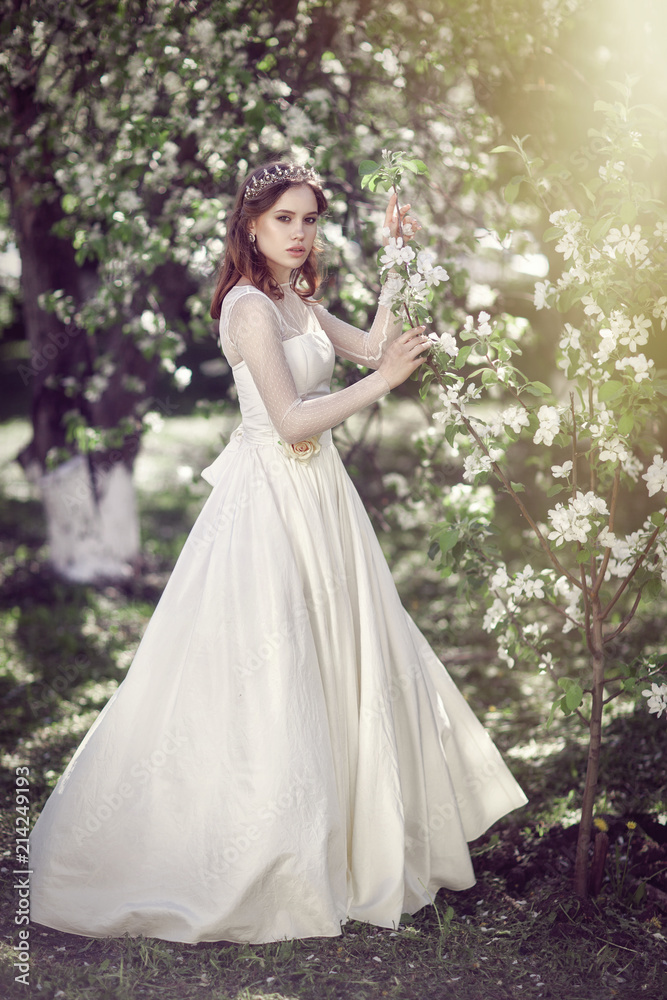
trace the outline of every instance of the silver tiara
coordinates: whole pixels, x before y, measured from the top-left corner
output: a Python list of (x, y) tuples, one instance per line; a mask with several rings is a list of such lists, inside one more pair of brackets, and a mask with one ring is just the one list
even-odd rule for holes
[(292, 164), (288, 166), (273, 166), (265, 168), (261, 174), (252, 178), (244, 193), (244, 199), (254, 199), (267, 188), (276, 183), (284, 181), (311, 183), (321, 187), (321, 179), (313, 168)]

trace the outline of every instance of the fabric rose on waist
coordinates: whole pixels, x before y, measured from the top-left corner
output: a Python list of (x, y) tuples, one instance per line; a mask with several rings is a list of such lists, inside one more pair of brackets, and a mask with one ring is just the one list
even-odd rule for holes
[(289, 457), (303, 463), (308, 463), (311, 457), (317, 454), (321, 449), (319, 442), (320, 435), (316, 435), (299, 442), (291, 444), (286, 442), (280, 441), (284, 453)]

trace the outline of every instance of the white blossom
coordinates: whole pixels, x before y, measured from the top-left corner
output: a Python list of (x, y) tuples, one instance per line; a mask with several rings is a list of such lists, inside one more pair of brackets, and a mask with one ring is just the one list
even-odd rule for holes
[(399, 274), (390, 273), (382, 287), (379, 299), (379, 304), (393, 310), (403, 297), (403, 281)]
[(534, 571), (531, 565), (526, 565), (523, 570), (517, 573), (507, 588), (508, 595), (516, 599), (524, 596), (529, 599), (534, 598), (543, 599), (545, 595), (544, 588), (544, 581), (538, 577), (534, 577)]
[(560, 422), (558, 411), (554, 406), (542, 405), (537, 414), (539, 426), (533, 438), (535, 444), (543, 443), (550, 446), (559, 430)]
[(505, 409), (500, 416), (503, 424), (510, 427), (516, 434), (520, 433), (522, 427), (527, 427), (530, 422), (528, 414), (524, 408), (518, 405), (514, 405)]
[(632, 324), (623, 337), (619, 337), (619, 344), (629, 347), (630, 352), (636, 352), (638, 346), (642, 346), (646, 344), (648, 340), (648, 332), (651, 327), (651, 321), (642, 314), (633, 317)]
[(192, 370), (184, 366), (179, 366), (174, 373), (174, 380), (178, 389), (181, 390), (185, 389), (190, 384), (192, 377)]
[(164, 420), (160, 414), (155, 411), (148, 411), (143, 418), (143, 424), (146, 428), (155, 433), (159, 433), (164, 427)]
[(432, 287), (432, 286), (437, 287), (442, 282), (449, 280), (449, 275), (445, 268), (439, 265), (438, 265), (424, 272), (424, 276), (427, 286)]
[(535, 307), (538, 311), (544, 309), (547, 305), (547, 297), (552, 288), (551, 284), (547, 281), (539, 281), (535, 283), (533, 301)]
[(439, 398), (443, 406), (443, 410), (434, 413), (433, 418), (435, 421), (443, 424), (449, 422), (453, 416), (460, 414), (465, 414), (465, 405), (459, 394), (459, 386), (448, 386), (445, 390), (439, 393)]
[(582, 595), (580, 590), (572, 585), (568, 585), (563, 595), (567, 598), (567, 603), (564, 609), (566, 616), (566, 620), (563, 626), (562, 632), (567, 633), (579, 625), (583, 624), (583, 617), (581, 609), (581, 603)]
[(600, 342), (598, 351), (593, 354), (594, 359), (601, 364), (605, 364), (616, 349), (617, 347), (617, 338), (611, 328), (602, 328), (599, 330)]
[(629, 453), (627, 458), (621, 464), (623, 470), (634, 482), (638, 482), (639, 474), (643, 467), (641, 462), (634, 454)]
[(578, 490), (575, 497), (571, 498), (566, 506), (560, 503), (547, 513), (553, 529), (548, 533), (548, 539), (555, 542), (557, 546), (566, 542), (575, 541), (585, 545), (593, 526), (591, 519), (597, 515), (606, 515), (608, 511), (606, 502), (591, 491), (585, 494)]
[(545, 671), (554, 669), (554, 665), (553, 656), (550, 652), (546, 652), (541, 655), (540, 660), (538, 665), (538, 669), (543, 672)]
[(584, 494), (578, 490), (574, 497), (569, 501), (572, 508), (576, 513), (587, 516), (596, 513), (605, 515), (609, 513), (606, 502), (603, 498), (597, 496), (594, 492), (590, 491)]
[(603, 311), (594, 299), (592, 295), (588, 294), (582, 297), (581, 302), (584, 307), (584, 311), (586, 315), (599, 317), (604, 315)]
[(493, 589), (503, 589), (507, 587), (510, 581), (506, 568), (503, 563), (503, 565), (498, 566), (489, 581), (489, 586)]
[(559, 346), (564, 350), (572, 349), (578, 351), (581, 347), (580, 337), (581, 335), (579, 330), (575, 328), (569, 323), (565, 323), (565, 335), (560, 339)]
[(551, 473), (554, 478), (567, 478), (573, 469), (573, 463), (571, 460), (567, 460), (562, 466), (557, 465), (551, 466)]
[(667, 492), (667, 462), (659, 455), (655, 455), (653, 460), (647, 471), (642, 477), (646, 481), (649, 497), (661, 491)]
[(440, 346), (450, 357), (454, 358), (457, 356), (459, 348), (456, 340), (454, 336), (446, 332), (441, 334), (438, 341)]
[(621, 463), (627, 460), (630, 454), (625, 443), (619, 437), (615, 436), (601, 443), (599, 449), (599, 459), (604, 462), (607, 461), (615, 463)]
[(598, 544), (613, 551), (618, 544), (618, 537), (609, 529), (608, 525), (605, 525), (598, 534), (597, 540)]
[(415, 258), (415, 252), (411, 247), (404, 245), (401, 237), (396, 238), (390, 237), (388, 243), (384, 248), (382, 257), (380, 258), (381, 270), (389, 270), (395, 266), (409, 262)]
[(643, 352), (634, 357), (628, 357), (617, 360), (615, 366), (617, 370), (623, 370), (628, 367), (633, 368), (635, 373), (634, 380), (638, 383), (645, 379), (650, 377), (650, 369), (653, 368), (655, 363), (653, 359), (647, 359)]
[(611, 160), (599, 167), (598, 174), (603, 181), (608, 182), (619, 179), (621, 176), (625, 167), (625, 161), (611, 161)]
[(512, 637), (506, 632), (500, 634), (497, 641), (498, 643), (497, 651), (499, 659), (507, 663), (507, 667), (511, 668), (514, 666), (515, 662), (514, 658), (509, 654), (508, 647)]
[(579, 247), (577, 237), (577, 231), (572, 231), (570, 232), (565, 232), (555, 246), (555, 250), (563, 255), (564, 260), (567, 260), (577, 253)]
[(478, 475), (491, 471), (492, 461), (491, 457), (482, 453), (479, 449), (475, 449), (471, 454), (465, 457), (464, 461), (463, 478), (469, 482), (474, 482)]
[(640, 225), (635, 225), (631, 233), (629, 225), (625, 224), (622, 229), (612, 228), (607, 235), (604, 250), (611, 256), (622, 253), (629, 261), (633, 256), (637, 262), (643, 261), (648, 254), (648, 245), (646, 240), (642, 238)]
[(501, 599), (496, 597), (491, 605), (487, 610), (484, 616), (482, 624), (483, 630), (487, 632), (493, 631), (500, 622), (503, 621), (507, 613), (505, 604)]
[(562, 254), (566, 261), (572, 257), (575, 263), (581, 263), (582, 257), (578, 238), (581, 231), (581, 217), (575, 209), (561, 210), (551, 214), (550, 219), (552, 224), (563, 229), (563, 234), (555, 246), (556, 251)]
[(663, 711), (667, 712), (667, 684), (660, 684), (652, 683), (650, 689), (644, 689), (641, 694), (647, 698), (647, 706), (650, 713), (656, 713), (658, 718), (662, 715)]
[(481, 338), (487, 337), (491, 335), (492, 331), (490, 324), (489, 325), (490, 316), (487, 312), (482, 310), (478, 315), (478, 333)]
[(661, 329), (664, 330), (667, 326), (667, 296), (661, 296), (657, 301), (652, 314), (655, 319), (660, 319)]

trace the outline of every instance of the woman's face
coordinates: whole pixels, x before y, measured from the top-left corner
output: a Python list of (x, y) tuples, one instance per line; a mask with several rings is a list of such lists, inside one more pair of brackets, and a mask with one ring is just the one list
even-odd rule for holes
[(256, 236), (256, 245), (266, 258), (271, 274), (279, 284), (288, 283), (292, 270), (304, 264), (312, 248), (317, 232), (318, 213), (316, 196), (308, 184), (292, 185), (275, 203), (272, 207), (249, 224), (249, 232)]

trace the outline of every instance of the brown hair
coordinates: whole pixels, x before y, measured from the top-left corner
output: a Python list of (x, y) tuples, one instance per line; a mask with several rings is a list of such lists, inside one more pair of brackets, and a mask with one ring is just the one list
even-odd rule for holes
[[(265, 186), (256, 196), (245, 198), (246, 191), (251, 183), (265, 174), (289, 171), (291, 164), (277, 161), (259, 166), (249, 174), (239, 189), (233, 209), (228, 219), (225, 252), (219, 267), (217, 282), (210, 310), (211, 317), (217, 320), (220, 316), (222, 303), (226, 295), (241, 277), (245, 277), (256, 287), (274, 299), (281, 299), (284, 293), (271, 274), (266, 259), (257, 246), (250, 242), (248, 223), (268, 211), (289, 188), (296, 185), (308, 184), (315, 194), (318, 215), (322, 215), (327, 209), (327, 201), (317, 181), (312, 177), (299, 178), (298, 171), (293, 178), (285, 177)], [(316, 243), (303, 264), (293, 270), (290, 279), (290, 286), (303, 300), (312, 297), (321, 281), (316, 261), (321, 249)]]

